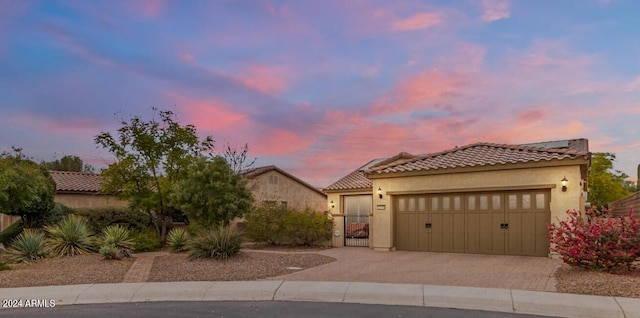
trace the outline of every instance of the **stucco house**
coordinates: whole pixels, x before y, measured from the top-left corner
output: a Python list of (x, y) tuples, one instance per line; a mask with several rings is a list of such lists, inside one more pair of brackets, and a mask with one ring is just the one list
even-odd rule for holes
[[(56, 191), (54, 201), (65, 205), (72, 208), (112, 207), (123, 207), (128, 205), (128, 202), (117, 199), (114, 195), (100, 194), (100, 188), (102, 180), (101, 175), (81, 172), (57, 171), (49, 171), (56, 185)], [(17, 216), (11, 216), (0, 213), (0, 230), (4, 229), (21, 218)]]
[(327, 207), (326, 194), (302, 180), (283, 170), (273, 165), (253, 168), (243, 172), (243, 176), (248, 179), (248, 188), (253, 193), (256, 204), (285, 206), (296, 209), (303, 210), (308, 207), (316, 211), (326, 211)]
[(518, 145), (477, 143), (430, 154), (416, 155), (401, 153), (394, 157), (373, 160), (332, 184), (324, 190), (328, 195), (327, 200), (334, 222), (333, 246), (365, 246), (382, 251), (398, 250), (539, 256), (550, 256), (546, 224), (565, 217), (565, 211), (569, 209), (584, 210), (586, 200), (587, 180), (591, 156), (586, 138)]

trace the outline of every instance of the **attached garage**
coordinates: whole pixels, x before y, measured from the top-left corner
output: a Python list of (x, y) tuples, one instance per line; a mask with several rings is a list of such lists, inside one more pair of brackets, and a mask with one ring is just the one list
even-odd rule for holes
[(394, 198), (395, 247), (399, 250), (441, 252), (518, 255), (535, 256), (547, 256), (549, 248), (546, 225), (550, 220), (549, 190), (517, 191), (400, 195)]
[(591, 155), (588, 151), (588, 140), (576, 139), (520, 145), (478, 143), (430, 154), (414, 155), (403, 153), (388, 159), (377, 159), (341, 179), (326, 189), (337, 232), (334, 246), (344, 246), (340, 236), (348, 213), (345, 198), (351, 195), (373, 194), (372, 211), (369, 220), (369, 246), (380, 251), (392, 251), (397, 250), (507, 255), (550, 256), (547, 225), (566, 217), (566, 210), (584, 211), (587, 194), (587, 181)]

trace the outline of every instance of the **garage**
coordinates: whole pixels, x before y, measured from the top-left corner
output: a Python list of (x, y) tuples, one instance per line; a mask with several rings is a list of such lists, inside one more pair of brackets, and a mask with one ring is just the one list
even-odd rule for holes
[(413, 194), (393, 196), (394, 222), (394, 242), (397, 250), (511, 255), (538, 256), (547, 256), (549, 251), (546, 224), (550, 222), (550, 189), (534, 189), (532, 190), (523, 190), (488, 192)]

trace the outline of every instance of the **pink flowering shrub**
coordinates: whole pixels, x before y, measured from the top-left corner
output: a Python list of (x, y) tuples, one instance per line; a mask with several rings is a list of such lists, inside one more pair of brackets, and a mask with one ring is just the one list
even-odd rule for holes
[(634, 216), (631, 209), (627, 217), (614, 217), (609, 210), (605, 209), (601, 211), (591, 209), (582, 216), (575, 210), (566, 211), (570, 219), (561, 221), (557, 224), (548, 224), (552, 246), (551, 250), (560, 254), (564, 262), (570, 265), (593, 270), (601, 270), (609, 272), (625, 269), (631, 269), (634, 261), (640, 256), (640, 219)]

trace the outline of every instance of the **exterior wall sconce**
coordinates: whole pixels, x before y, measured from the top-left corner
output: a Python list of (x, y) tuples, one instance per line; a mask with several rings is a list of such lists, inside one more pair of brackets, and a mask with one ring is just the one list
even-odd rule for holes
[(332, 210), (335, 206), (335, 205), (333, 200), (331, 200), (330, 203), (330, 205), (329, 205)]
[(561, 179), (562, 188), (562, 192), (566, 192), (567, 190), (567, 184), (568, 180), (565, 178), (567, 177), (563, 177), (562, 181)]
[(382, 189), (380, 187), (377, 189), (377, 193), (380, 199), (382, 199), (383, 195), (382, 194)]

